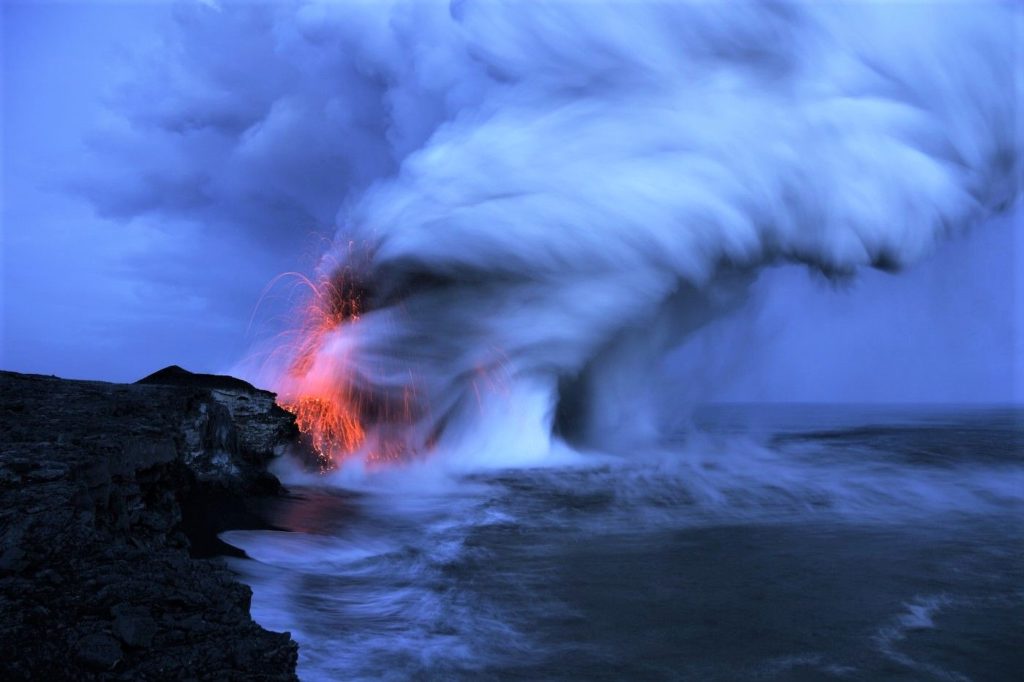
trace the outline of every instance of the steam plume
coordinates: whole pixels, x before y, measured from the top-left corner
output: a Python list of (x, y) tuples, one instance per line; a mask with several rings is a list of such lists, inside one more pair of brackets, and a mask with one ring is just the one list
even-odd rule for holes
[[(370, 392), (389, 394), (413, 384), (430, 415), (416, 417), (421, 444), (446, 433), (482, 435), (542, 450), (555, 420), (568, 437), (586, 442), (653, 432), (643, 394), (663, 352), (737, 298), (757, 267), (784, 261), (800, 262), (836, 277), (866, 266), (895, 270), (927, 253), (936, 241), (981, 219), (1012, 200), (1017, 174), (1013, 30), (1015, 20), (1004, 6), (862, 6), (616, 4), (564, 3), (525, 8), (514, 3), (457, 3), (431, 20), (404, 52), (422, 55), (434, 41), (446, 48), (441, 91), (464, 101), (402, 165), (397, 175), (377, 184), (341, 213), (338, 243), (349, 250), (329, 256), (330, 267), (349, 264), (352, 243), (362, 257), (351, 274), (371, 290), (367, 313), (349, 337), (344, 326), (320, 351), (330, 367), (339, 352), (355, 374), (335, 377)], [(462, 79), (444, 79), (459, 72), (475, 75), (470, 94)]]
[[(938, 241), (1010, 205), (1019, 184), (1020, 11), (1010, 4), (670, 3), (453, 3), (307, 4), (194, 12), (184, 22), (248, 27), (253, 59), (273, 65), (266, 78), (243, 77), (249, 97), (220, 107), (189, 121), (239, 139), (213, 154), (235, 161), (242, 152), (259, 155), (289, 131), (301, 133), (284, 169), (260, 165), (259, 182), (302, 204), (321, 206), (326, 199), (288, 181), (288, 170), (331, 150), (322, 168), (342, 168), (331, 197), (340, 206), (336, 245), (321, 263), (322, 279), (359, 292), (359, 318), (340, 316), (319, 330), (300, 371), (282, 378), (282, 390), (355, 397), (362, 419), (378, 430), (397, 423), (406, 448), (514, 440), (521, 451), (544, 451), (553, 428), (574, 442), (599, 443), (656, 433), (644, 391), (663, 354), (691, 331), (738, 303), (757, 269), (782, 262), (799, 262), (836, 278), (866, 267), (896, 270), (928, 253)], [(216, 77), (238, 86), (238, 73), (227, 68)], [(236, 191), (246, 176), (214, 191)], [(246, 104), (266, 115), (253, 122)], [(251, 35), (273, 41), (273, 52)]]

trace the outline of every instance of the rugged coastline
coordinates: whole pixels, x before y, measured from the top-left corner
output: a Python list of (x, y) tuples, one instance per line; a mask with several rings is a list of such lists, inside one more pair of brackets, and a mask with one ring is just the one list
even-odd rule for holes
[(0, 372), (0, 640), (4, 643), (0, 672), (1, 679), (294, 679), (298, 647), (288, 634), (265, 631), (249, 617), (251, 593), (215, 555), (229, 550), (215, 535), (230, 527), (258, 527), (260, 505), (284, 493), (280, 483), (267, 470), (267, 463), (297, 439), (294, 417), (274, 403), (274, 395), (233, 378), (193, 374), (172, 366), (135, 384), (115, 384)]

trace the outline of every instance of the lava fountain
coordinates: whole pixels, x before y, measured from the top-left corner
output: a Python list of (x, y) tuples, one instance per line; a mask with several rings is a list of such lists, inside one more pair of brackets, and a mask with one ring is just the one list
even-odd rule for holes
[(354, 269), (346, 266), (338, 268), (314, 281), (298, 273), (287, 273), (299, 279), (310, 291), (294, 341), (286, 350), (289, 361), (278, 382), (281, 406), (293, 413), (305, 444), (315, 455), (323, 472), (332, 469), (346, 459), (358, 457), (371, 464), (400, 460), (409, 451), (397, 428), (411, 421), (414, 390), (409, 386), (403, 386), (397, 399), (385, 391), (372, 388), (364, 369), (360, 371), (355, 354), (361, 318), (367, 309), (370, 292), (361, 282)]

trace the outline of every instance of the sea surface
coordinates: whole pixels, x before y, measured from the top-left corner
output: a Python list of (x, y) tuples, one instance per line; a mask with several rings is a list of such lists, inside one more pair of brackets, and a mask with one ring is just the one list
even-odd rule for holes
[(254, 591), (253, 617), (266, 628), (290, 631), (300, 645), (299, 676), (305, 680), (908, 680), (1024, 680), (1024, 411), (1002, 408), (730, 405), (702, 407), (676, 435), (632, 453), (564, 455), (545, 465), (460, 470), (429, 461), (397, 471), (326, 478), (292, 476), (292, 496), (272, 512), (277, 531), (231, 531), (221, 536), (251, 558), (229, 560)]

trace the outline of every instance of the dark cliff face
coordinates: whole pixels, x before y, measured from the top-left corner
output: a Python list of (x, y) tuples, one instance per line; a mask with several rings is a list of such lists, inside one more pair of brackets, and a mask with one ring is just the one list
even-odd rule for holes
[(275, 405), (273, 395), (241, 384), (120, 385), (0, 372), (0, 642), (0, 679), (294, 679), (297, 648), (288, 635), (265, 631), (252, 621), (248, 612), (251, 593), (218, 560), (199, 558), (223, 549), (214, 535), (221, 530), (255, 524), (259, 500), (281, 493), (280, 484), (265, 468), (296, 436), (293, 416)]

